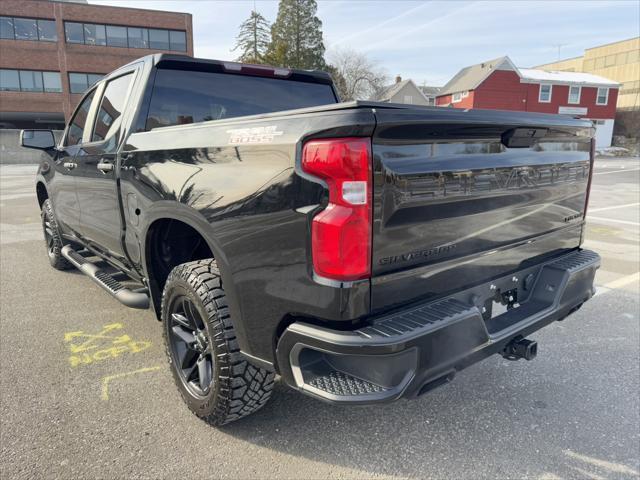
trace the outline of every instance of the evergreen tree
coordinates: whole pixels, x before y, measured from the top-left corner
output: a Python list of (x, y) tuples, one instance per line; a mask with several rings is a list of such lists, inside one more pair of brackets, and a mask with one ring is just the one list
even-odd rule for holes
[(317, 9), (317, 4), (315, 0), (280, 0), (277, 18), (271, 28), (271, 42), (267, 55), (268, 62), (278, 66), (306, 69), (316, 69), (321, 70), (326, 68), (324, 57), (325, 48), (322, 37), (322, 23), (316, 15)]
[(236, 44), (232, 51), (239, 49), (242, 53), (237, 59), (237, 61), (248, 63), (257, 63), (255, 64), (265, 63), (265, 56), (270, 44), (270, 27), (268, 22), (261, 14), (252, 9), (251, 16), (240, 25), (240, 31), (237, 37)]

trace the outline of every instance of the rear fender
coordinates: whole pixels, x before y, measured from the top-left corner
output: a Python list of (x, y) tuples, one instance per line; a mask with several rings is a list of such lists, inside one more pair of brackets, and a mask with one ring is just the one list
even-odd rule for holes
[[(245, 347), (245, 329), (241, 320), (242, 314), (237, 298), (235, 287), (226, 255), (215, 238), (212, 226), (201, 213), (178, 202), (170, 201), (158, 201), (151, 205), (144, 215), (140, 238), (145, 240), (141, 245), (141, 265), (145, 278), (149, 279), (147, 251), (147, 245), (149, 229), (156, 220), (171, 219), (179, 221), (188, 225), (198, 232), (205, 241), (217, 262), (221, 275), (231, 315), (234, 320), (234, 325), (241, 348)], [(161, 320), (159, 308), (161, 298), (156, 298), (163, 292), (155, 292), (150, 288), (152, 304), (158, 320)]]

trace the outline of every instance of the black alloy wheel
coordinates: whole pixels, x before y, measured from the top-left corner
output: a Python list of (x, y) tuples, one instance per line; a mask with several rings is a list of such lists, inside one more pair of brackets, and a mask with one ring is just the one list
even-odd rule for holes
[(161, 308), (161, 318), (163, 322), (163, 336), (171, 372), (182, 398), (192, 412), (210, 424), (218, 426), (237, 420), (256, 411), (264, 406), (272, 394), (275, 374), (249, 363), (240, 350), (223, 285), (221, 274), (215, 260), (211, 258), (187, 262), (174, 267), (166, 280), (163, 290)]
[(171, 352), (176, 369), (185, 387), (196, 396), (203, 397), (208, 395), (212, 387), (215, 368), (215, 362), (207, 329), (207, 325), (203, 320), (192, 300), (185, 296), (176, 296), (170, 308), (170, 340)]
[(54, 258), (56, 254), (55, 247), (55, 241), (54, 237), (53, 226), (49, 218), (45, 214), (43, 217), (43, 228), (44, 232), (45, 242), (47, 246), (47, 252), (50, 259)]
[(59, 270), (64, 270), (71, 268), (71, 264), (63, 256), (61, 252), (64, 242), (58, 226), (51, 201), (47, 198), (43, 203), (41, 212), (43, 232), (49, 260), (50, 264), (55, 268)]

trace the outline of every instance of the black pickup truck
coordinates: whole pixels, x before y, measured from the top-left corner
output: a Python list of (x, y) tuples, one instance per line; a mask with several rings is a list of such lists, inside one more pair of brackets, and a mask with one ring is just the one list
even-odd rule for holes
[(598, 254), (581, 248), (593, 163), (593, 130), (590, 122), (557, 115), (457, 109), (365, 102), (340, 103), (329, 74), (156, 54), (142, 58), (106, 76), (83, 96), (58, 146), (50, 131), (24, 130), (21, 145), (44, 150), (35, 185), (50, 262), (58, 270), (75, 266), (127, 307), (152, 308), (163, 325), (168, 360), (177, 385), (189, 408), (212, 424), (220, 425), (256, 411), (270, 398), (276, 373), (291, 387), (316, 398), (337, 403), (360, 404), (415, 397), (451, 380), (463, 368), (497, 352), (508, 359), (535, 358), (538, 345), (525, 336), (574, 312), (594, 294), (593, 279), (600, 262)]

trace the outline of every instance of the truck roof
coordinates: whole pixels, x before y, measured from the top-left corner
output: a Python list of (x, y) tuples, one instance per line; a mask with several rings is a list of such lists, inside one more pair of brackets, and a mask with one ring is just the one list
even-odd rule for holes
[(140, 58), (128, 63), (121, 68), (143, 61), (150, 62), (155, 66), (175, 69), (201, 71), (208, 71), (232, 74), (272, 77), (312, 83), (318, 83), (332, 85), (333, 81), (329, 73), (317, 70), (307, 70), (243, 63), (221, 60), (198, 58), (177, 54), (155, 53)]

